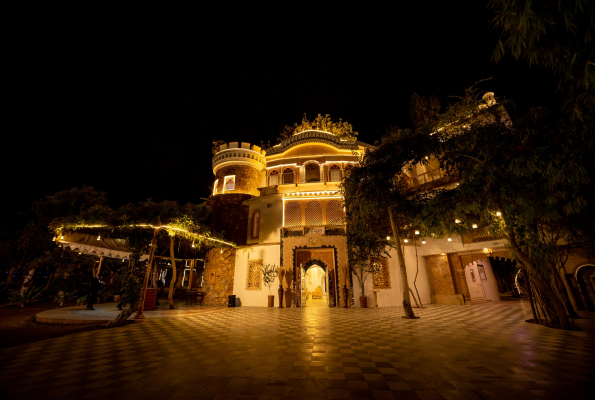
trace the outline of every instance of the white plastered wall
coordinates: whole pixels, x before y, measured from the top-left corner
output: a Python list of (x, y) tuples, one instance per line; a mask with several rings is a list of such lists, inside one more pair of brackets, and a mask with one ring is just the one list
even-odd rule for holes
[[(263, 285), (260, 290), (246, 290), (246, 285), (248, 260), (262, 259), (264, 264), (270, 264), (279, 265), (280, 255), (280, 250), (279, 245), (272, 245), (268, 246), (249, 246), (237, 248), (235, 265), (233, 294), (240, 298), (242, 306), (247, 306), (268, 307), (269, 288)], [(278, 306), (278, 294), (279, 282), (277, 278), (271, 287), (270, 294), (275, 296), (275, 306)]]
[[(367, 302), (369, 308), (374, 307), (374, 299), (373, 290), (378, 290), (377, 298), (379, 307), (398, 306), (402, 306), (403, 295), (401, 285), (401, 280), (398, 260), (395, 249), (390, 249), (389, 253), (388, 264), (391, 287), (390, 289), (373, 289), (373, 281), (371, 274), (366, 278), (364, 291), (368, 299)], [(417, 298), (416, 286), (423, 304), (430, 304), (430, 290), (426, 267), (424, 258), (418, 253), (417, 260), (419, 267), (416, 263), (415, 247), (406, 245), (404, 255), (409, 285)], [(357, 277), (354, 274), (353, 279), (354, 300), (356, 308), (360, 306), (359, 300), (360, 294), (360, 285)], [(415, 300), (411, 298), (412, 305), (415, 306)]]

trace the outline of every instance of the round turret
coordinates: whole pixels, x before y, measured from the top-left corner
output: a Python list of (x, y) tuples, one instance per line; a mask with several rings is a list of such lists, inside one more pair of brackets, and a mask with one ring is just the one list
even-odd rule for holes
[(259, 194), (258, 189), (260, 181), (260, 173), (266, 166), (265, 156), (266, 152), (257, 146), (242, 142), (241, 145), (237, 142), (231, 142), (228, 144), (217, 142), (213, 150), (214, 155), (212, 160), (213, 172), (216, 178), (213, 190), (213, 196), (224, 194), (247, 194), (256, 196)]

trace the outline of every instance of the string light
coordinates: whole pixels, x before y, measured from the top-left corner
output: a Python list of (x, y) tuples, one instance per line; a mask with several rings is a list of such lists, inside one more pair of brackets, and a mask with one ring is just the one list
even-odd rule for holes
[(415, 235), (419, 235), (420, 233), (417, 229), (415, 232)]
[(502, 214), (501, 213), (501, 212), (498, 211), (496, 214), (499, 218)]
[(450, 242), (452, 241), (452, 238), (449, 237), (447, 240)]
[(478, 228), (478, 225), (477, 224), (473, 224), (472, 227), (474, 229)]
[(99, 235), (98, 234), (97, 241), (100, 241), (101, 240), (101, 236)]
[(390, 240), (390, 236), (388, 236), (387, 235), (386, 240)]
[(55, 235), (52, 240), (52, 241), (56, 241), (57, 237)]
[(459, 219), (455, 219), (455, 223), (458, 224), (462, 223), (461, 222)]
[[(147, 227), (155, 229), (162, 229), (180, 232), (194, 237), (216, 242), (233, 247), (236, 247), (236, 245), (230, 242), (223, 241), (223, 240), (210, 237), (203, 235), (192, 233), (187, 230), (166, 225), (158, 226), (153, 225), (149, 224), (130, 224), (117, 227), (124, 227), (122, 226), (131, 227)], [(106, 227), (106, 225), (74, 225), (74, 228), (102, 228)], [(65, 227), (57, 228), (58, 231)], [(60, 239), (64, 239), (63, 234)]]
[(193, 240), (192, 244), (192, 248), (195, 248), (195, 243)]

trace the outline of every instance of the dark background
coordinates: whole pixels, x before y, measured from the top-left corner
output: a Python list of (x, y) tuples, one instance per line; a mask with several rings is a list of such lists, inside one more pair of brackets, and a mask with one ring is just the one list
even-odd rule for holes
[(314, 118), (319, 112), (351, 122), (361, 141), (372, 143), (381, 137), (389, 125), (409, 126), (409, 101), (412, 93), (438, 95), (443, 102), (483, 78), (494, 78), (480, 87), (516, 101), (518, 113), (538, 104), (556, 108), (558, 103), (550, 72), (509, 57), (496, 64), (491, 57), (500, 33), (488, 24), (492, 15), (483, 1), (458, 2), (397, 2), (391, 7), (334, 7), (321, 5), (293, 7), (239, 8), (231, 2), (216, 8), (178, 8), (170, 3), (125, 5), (120, 2), (82, 2), (66, 4), (23, 4), (3, 9), (7, 34), (3, 36), (2, 87), (3, 99), (2, 216), (5, 226), (40, 197), (71, 187), (92, 186), (108, 193), (112, 207), (147, 199), (198, 202), (209, 195), (214, 178), (211, 167), (211, 143), (215, 140), (256, 142), (274, 140), (285, 125), (300, 122), (303, 112)]

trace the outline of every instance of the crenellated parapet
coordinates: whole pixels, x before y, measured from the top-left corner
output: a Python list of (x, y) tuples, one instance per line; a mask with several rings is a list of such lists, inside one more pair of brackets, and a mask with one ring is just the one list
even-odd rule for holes
[(212, 161), (213, 172), (216, 176), (219, 169), (229, 165), (243, 165), (252, 167), (260, 171), (266, 167), (266, 161), (265, 159), (266, 151), (262, 149), (258, 146), (243, 142), (231, 142), (228, 144), (220, 144), (213, 150), (214, 154)]

